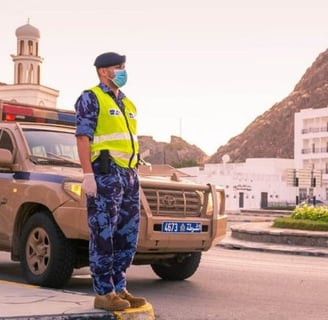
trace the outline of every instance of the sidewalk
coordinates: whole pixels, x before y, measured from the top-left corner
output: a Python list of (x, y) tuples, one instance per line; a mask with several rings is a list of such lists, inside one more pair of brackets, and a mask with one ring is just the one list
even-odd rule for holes
[(0, 319), (34, 320), (66, 320), (70, 319), (79, 320), (86, 319), (91, 320), (95, 319), (116, 320), (129, 320), (134, 319), (151, 320), (155, 319), (154, 312), (151, 305), (148, 304), (142, 307), (113, 313), (95, 309), (93, 307), (94, 296), (69, 291), (48, 289), (30, 285), (19, 284), (12, 282), (0, 281)]

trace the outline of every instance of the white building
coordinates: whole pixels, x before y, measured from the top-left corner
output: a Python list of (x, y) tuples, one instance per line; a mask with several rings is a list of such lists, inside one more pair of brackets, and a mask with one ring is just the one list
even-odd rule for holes
[(256, 159), (248, 159), (243, 163), (232, 163), (206, 164), (203, 168), (195, 167), (179, 169), (191, 175), (190, 180), (201, 183), (212, 183), (224, 187), (226, 196), (226, 210), (237, 210), (242, 208), (253, 209), (264, 207), (271, 205), (286, 205), (295, 203), (297, 188), (287, 184), (287, 168), (293, 168), (294, 164), (294, 159), (277, 159), (260, 158)]
[(294, 154), (295, 156), (295, 168), (298, 173), (298, 179), (299, 193), (301, 200), (305, 198), (314, 196), (319, 200), (328, 201), (328, 106), (327, 108), (313, 109), (305, 109), (295, 114)]
[(294, 121), (295, 125), (294, 138), (294, 159), (268, 159), (264, 158), (248, 159), (243, 163), (228, 163), (229, 156), (224, 157), (224, 163), (218, 164), (207, 164), (202, 168), (197, 167), (180, 169), (191, 175), (190, 180), (202, 183), (213, 183), (224, 187), (226, 194), (226, 206), (227, 210), (259, 208), (269, 206), (296, 204), (306, 201), (328, 201), (328, 108), (321, 109), (305, 109), (295, 114)]
[(43, 59), (39, 54), (39, 44), (40, 34), (39, 30), (30, 24), (28, 23), (22, 26), (21, 26), (16, 29), (17, 44), (17, 53), (11, 55), (14, 65), (14, 84), (10, 84), (0, 83), (0, 99), (20, 103), (50, 107), (56, 107), (59, 91), (45, 86), (41, 85), (41, 66)]

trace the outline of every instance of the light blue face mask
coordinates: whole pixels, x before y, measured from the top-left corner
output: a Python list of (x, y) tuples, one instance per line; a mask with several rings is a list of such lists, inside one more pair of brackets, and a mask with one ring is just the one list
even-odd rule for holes
[(115, 72), (115, 76), (112, 80), (114, 84), (118, 87), (121, 87), (125, 85), (127, 81), (127, 74), (126, 70), (123, 70), (119, 69), (114, 71)]

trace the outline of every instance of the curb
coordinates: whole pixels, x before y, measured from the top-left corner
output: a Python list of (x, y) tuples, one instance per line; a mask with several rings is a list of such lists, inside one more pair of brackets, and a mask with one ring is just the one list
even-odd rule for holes
[(60, 314), (56, 315), (52, 314), (39, 316), (35, 315), (36, 316), (28, 316), (8, 317), (0, 317), (0, 319), (13, 320), (82, 320), (86, 319), (91, 320), (96, 320), (100, 319), (109, 320), (119, 320), (113, 314), (106, 312), (101, 312), (97, 313), (88, 313), (72, 314), (68, 315)]
[(8, 320), (12, 319), (19, 320), (81, 320), (85, 319), (92, 320), (97, 320), (101, 319), (106, 320), (155, 320), (155, 314), (152, 306), (149, 302), (146, 305), (139, 308), (127, 309), (123, 311), (114, 311), (112, 313), (105, 311), (85, 313), (66, 314), (53, 314), (38, 316), (26, 316), (4, 317), (6, 318), (0, 317), (0, 319), (4, 319)]
[(123, 311), (113, 313), (116, 315), (116, 320), (154, 320), (155, 316), (154, 311), (151, 305), (152, 304), (147, 303), (147, 304), (141, 307), (132, 309), (127, 309)]
[(230, 234), (227, 233), (227, 236), (218, 244), (215, 246), (231, 250), (246, 250), (274, 253), (309, 256), (322, 257), (328, 257), (328, 249), (315, 247), (308, 247), (300, 246), (286, 245), (267, 243), (263, 243), (233, 239)]
[[(232, 250), (236, 249), (241, 250), (249, 250), (266, 252), (299, 255), (309, 256), (324, 257), (328, 257), (328, 247), (310, 246), (304, 246), (292, 244), (285, 243), (263, 242), (259, 242), (262, 236), (266, 237), (268, 240), (269, 228), (263, 228), (263, 224), (257, 222), (248, 224), (253, 229), (252, 232), (255, 233), (254, 228), (258, 226), (256, 238), (258, 241), (241, 240), (234, 238), (231, 231), (227, 232), (226, 237), (219, 242), (216, 246)], [(245, 229), (243, 225), (239, 225), (239, 227), (243, 227)], [(237, 226), (232, 226), (236, 229)], [(289, 232), (286, 229), (285, 232)]]
[(97, 312), (68, 314), (57, 314), (59, 315), (52, 314), (39, 316), (35, 315), (22, 316), (10, 317), (0, 317), (0, 319), (13, 320), (82, 320), (86, 319), (91, 320), (96, 320), (100, 319), (107, 320), (155, 320), (155, 316), (153, 308), (151, 304), (147, 303), (146, 305), (139, 308), (129, 309), (122, 311), (116, 311), (112, 313), (104, 311)]
[(260, 223), (254, 223), (240, 224), (231, 226), (231, 236), (236, 239), (248, 241), (269, 243), (278, 244), (299, 246), (308, 247), (318, 247), (328, 249), (328, 232), (317, 231), (301, 230), (272, 227), (272, 222), (262, 222)]

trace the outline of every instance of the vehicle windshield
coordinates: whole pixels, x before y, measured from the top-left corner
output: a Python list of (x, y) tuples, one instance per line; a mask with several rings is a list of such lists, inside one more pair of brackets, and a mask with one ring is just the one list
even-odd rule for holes
[(61, 165), (65, 164), (69, 165), (80, 166), (76, 143), (76, 139), (74, 133), (57, 131), (46, 130), (28, 129), (24, 129), (24, 134), (26, 138), (30, 151), (30, 158), (34, 163), (43, 164), (56, 164)]

